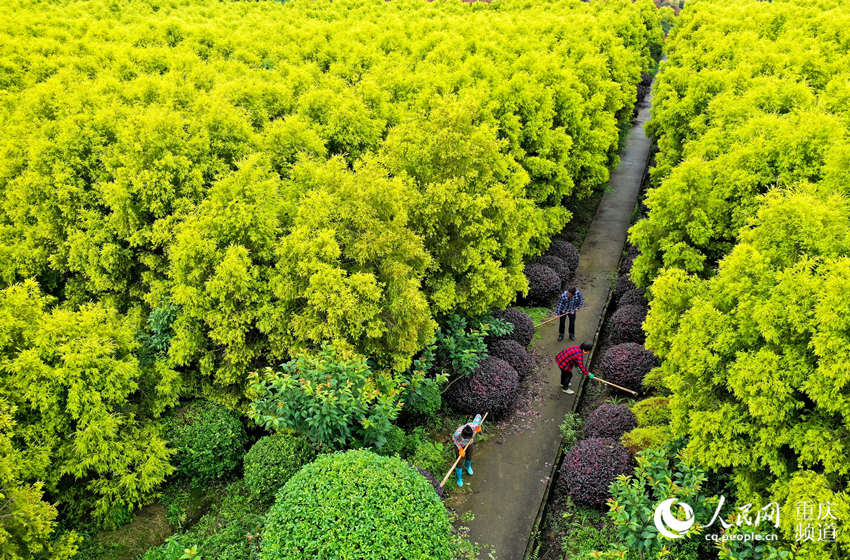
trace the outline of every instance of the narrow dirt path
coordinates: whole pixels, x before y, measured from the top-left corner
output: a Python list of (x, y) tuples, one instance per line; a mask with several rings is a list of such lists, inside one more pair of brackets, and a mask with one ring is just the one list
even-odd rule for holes
[(474, 462), (475, 475), (464, 479), (472, 491), (456, 504), (460, 513), (472, 512), (474, 518), (468, 522), (471, 540), (482, 545), (481, 560), (489, 559), (492, 551), (499, 560), (521, 560), (524, 556), (531, 531), (542, 504), (559, 445), (559, 425), (565, 413), (575, 408), (575, 401), (582, 380), (574, 376), (573, 385), (576, 395), (566, 395), (560, 391), (559, 370), (554, 361), (555, 354), (567, 345), (593, 340), (600, 322), (624, 244), (650, 151), (650, 141), (644, 133), (644, 124), (649, 118), (650, 94), (641, 104), (635, 124), (629, 132), (619, 165), (611, 174), (608, 191), (604, 195), (581, 249), (581, 260), (576, 276), (576, 284), (585, 296), (585, 307), (577, 317), (576, 342), (557, 342), (557, 322), (548, 323), (537, 331), (542, 337), (534, 342), (536, 351), (553, 357), (543, 372), (545, 381), (539, 406), (540, 420), (531, 428), (518, 431), (511, 430), (482, 442), (476, 451)]

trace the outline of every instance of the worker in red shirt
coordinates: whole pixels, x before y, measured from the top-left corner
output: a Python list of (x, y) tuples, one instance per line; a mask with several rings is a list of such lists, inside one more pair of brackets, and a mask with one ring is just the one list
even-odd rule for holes
[(594, 375), (587, 370), (584, 364), (584, 358), (593, 348), (592, 344), (583, 343), (578, 346), (574, 346), (568, 347), (557, 354), (556, 361), (561, 370), (561, 381), (562, 391), (568, 394), (575, 394), (574, 390), (570, 389), (570, 384), (572, 376), (572, 369), (577, 366), (584, 375), (593, 380)]

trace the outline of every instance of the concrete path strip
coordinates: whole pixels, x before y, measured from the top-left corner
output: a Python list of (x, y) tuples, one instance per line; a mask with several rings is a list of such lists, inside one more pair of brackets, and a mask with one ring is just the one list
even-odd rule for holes
[(585, 297), (585, 306), (576, 318), (576, 342), (557, 342), (557, 320), (537, 329), (541, 337), (533, 343), (543, 354), (553, 356), (543, 372), (545, 381), (539, 410), (541, 420), (533, 429), (501, 435), (482, 442), (475, 455), (475, 476), (465, 477), (465, 487), (470, 484), (472, 491), (458, 506), (459, 513), (472, 512), (475, 518), (468, 523), (471, 540), (482, 545), (481, 560), (491, 559), (491, 550), (498, 560), (521, 560), (524, 556), (529, 538), (546, 492), (560, 443), (559, 425), (565, 413), (573, 409), (583, 378), (574, 374), (572, 386), (577, 395), (567, 395), (560, 391), (560, 371), (554, 361), (554, 356), (567, 345), (593, 340), (599, 325), (623, 248), (649, 155), (651, 142), (644, 133), (644, 124), (649, 118), (650, 94), (642, 103), (635, 123), (629, 132), (620, 163), (611, 175), (608, 190), (604, 195), (580, 251), (581, 259), (575, 283)]

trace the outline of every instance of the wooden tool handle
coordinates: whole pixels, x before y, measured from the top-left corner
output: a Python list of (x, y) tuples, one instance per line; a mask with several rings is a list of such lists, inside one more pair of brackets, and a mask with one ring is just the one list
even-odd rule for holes
[(636, 396), (637, 396), (638, 393), (634, 391), (607, 381), (598, 377), (594, 376), (593, 380), (594, 379), (621, 390), (632, 394)]

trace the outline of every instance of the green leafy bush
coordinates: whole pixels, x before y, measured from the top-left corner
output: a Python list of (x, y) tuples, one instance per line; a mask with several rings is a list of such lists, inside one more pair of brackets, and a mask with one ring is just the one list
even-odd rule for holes
[(621, 440), (622, 445), (633, 455), (648, 449), (662, 449), (672, 439), (672, 435), (669, 426), (665, 425), (651, 425), (647, 426), (639, 426), (622, 435)]
[(675, 558), (696, 558), (695, 550), (688, 554), (681, 554), (681, 549), (698, 548), (691, 542), (706, 543), (696, 526), (680, 541), (671, 541), (657, 532), (653, 520), (655, 508), (663, 500), (676, 498), (690, 505), (693, 509), (696, 519), (710, 519), (713, 513), (711, 497), (703, 495), (703, 486), (707, 479), (707, 473), (689, 462), (684, 454), (677, 452), (678, 444), (660, 449), (653, 449), (641, 452), (636, 457), (637, 467), (629, 476), (618, 477), (610, 486), (609, 516), (617, 529), (617, 544), (611, 548), (622, 553), (633, 554), (645, 558), (656, 558), (663, 549), (672, 547), (680, 553)]
[(176, 534), (168, 538), (164, 544), (149, 549), (142, 555), (140, 560), (183, 560), (185, 554), (185, 550), (189, 547), (189, 543), (184, 539), (182, 534)]
[(413, 468), (397, 458), (379, 456), (371, 452), (359, 450), (321, 456), (314, 462), (306, 466), (287, 482), (268, 514), (262, 544), (261, 560), (301, 560), (305, 558), (373, 558), (385, 556), (391, 550), (393, 556), (413, 560), (455, 560), (451, 536), (451, 524), (446, 511), (429, 482)]
[(434, 489), (436, 493), (441, 500), (445, 498), (445, 492), (444, 488), (440, 486), (439, 482), (433, 474), (419, 467), (416, 467), (417, 472), (419, 472), (431, 485)]
[(442, 405), (442, 396), (440, 386), (444, 383), (445, 376), (436, 378), (428, 377), (423, 373), (415, 373), (408, 379), (402, 399), (404, 403), (403, 409), (406, 414), (422, 419), (435, 418)]
[(316, 452), (303, 437), (292, 434), (282, 433), (263, 437), (253, 445), (245, 456), (243, 462), (245, 483), (252, 495), (258, 500), (271, 502), (279, 489), (283, 486), (288, 479), (304, 465), (312, 461), (316, 457)]
[(671, 417), (670, 412), (669, 399), (665, 397), (651, 397), (637, 402), (632, 406), (632, 410), (637, 420), (638, 426), (642, 427), (668, 425)]
[(337, 450), (353, 443), (379, 447), (386, 443), (388, 434), (393, 428), (391, 421), (396, 418), (401, 407), (398, 397), (400, 388), (396, 379), (385, 374), (372, 372), (364, 358), (351, 352), (327, 345), (316, 355), (303, 355), (282, 365), (278, 372), (269, 368), (251, 375), (250, 395), (253, 399), (248, 414), (260, 425), (270, 430), (291, 429), (306, 436), (316, 445)]
[(488, 355), (485, 339), (487, 335), (486, 329), (478, 328), (463, 316), (453, 315), (448, 317), (440, 327), (437, 336), (435, 347), (436, 367), (448, 372), (454, 377), (458, 376), (462, 377), (470, 375), (478, 366), (479, 362)]
[(236, 414), (222, 406), (208, 401), (196, 400), (175, 411), (165, 422), (165, 434), (169, 444), (175, 451), (172, 461), (177, 473), (195, 486), (202, 486), (222, 477), (231, 472), (239, 465), (247, 442), (247, 435), (239, 418)]
[(565, 449), (569, 449), (571, 447), (579, 440), (584, 438), (583, 432), (582, 432), (583, 420), (579, 414), (571, 412), (565, 413), (565, 415), (560, 427), (561, 438)]
[(412, 442), (412, 450), (407, 457), (408, 462), (415, 466), (432, 473), (439, 473), (444, 472), (450, 464), (450, 460), (453, 456), (454, 449), (454, 445), (448, 446), (442, 442), (429, 440), (423, 430)]
[(425, 347), (418, 358), (414, 360), (412, 366), (405, 376), (404, 390), (402, 395), (403, 405), (403, 411), (407, 416), (419, 420), (426, 420), (435, 417), (442, 404), (441, 386), (448, 380), (448, 372), (435, 371), (436, 355), (436, 341)]
[(380, 447), (374, 448), (373, 451), (381, 455), (387, 456), (398, 455), (403, 451), (406, 441), (406, 436), (404, 430), (397, 426), (393, 426), (386, 434), (386, 442)]

